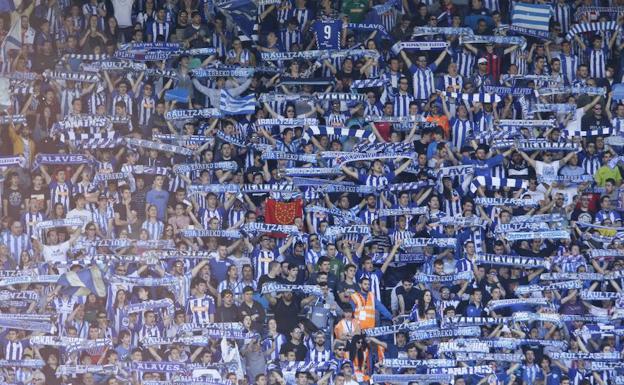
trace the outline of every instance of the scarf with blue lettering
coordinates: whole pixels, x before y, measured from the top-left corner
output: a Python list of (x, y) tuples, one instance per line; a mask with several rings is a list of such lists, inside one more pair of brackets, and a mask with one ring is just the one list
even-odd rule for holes
[(556, 123), (556, 119), (542, 120), (520, 119), (519, 120), (513, 119), (500, 119), (497, 125), (501, 127), (555, 127)]
[(152, 310), (156, 309), (165, 308), (170, 317), (173, 317), (175, 310), (173, 301), (169, 298), (165, 298), (165, 299), (145, 301), (131, 304), (127, 307), (126, 312), (129, 314), (133, 313), (144, 312), (148, 310)]
[(145, 63), (136, 63), (129, 61), (117, 61), (105, 60), (103, 61), (97, 61), (93, 63), (86, 64), (82, 63), (82, 68), (83, 70), (92, 72), (107, 71), (111, 72), (116, 71), (142, 71), (147, 69)]
[(319, 212), (329, 214), (335, 217), (338, 217), (348, 222), (361, 222), (361, 219), (354, 214), (353, 212), (349, 211), (344, 211), (336, 207), (328, 208), (320, 206), (305, 206), (305, 212)]
[(16, 165), (23, 165), (26, 159), (22, 156), (10, 156), (8, 157), (0, 157), (0, 167), (8, 167)]
[(473, 271), (464, 271), (464, 272), (448, 275), (430, 275), (422, 273), (417, 273), (414, 277), (416, 282), (430, 283), (434, 282), (441, 283), (451, 283), (456, 281), (467, 280), (471, 280), (473, 277)]
[(523, 96), (535, 94), (536, 92), (534, 89), (530, 88), (513, 87), (495, 86), (491, 86), (487, 85), (483, 87), (484, 92), (502, 95)]
[(204, 163), (200, 163), (178, 164), (173, 166), (173, 172), (176, 174), (183, 174), (188, 173), (193, 171), (206, 170), (213, 170), (236, 171), (238, 168), (238, 164), (233, 161), (220, 161), (222, 162)]
[(585, 94), (595, 96), (599, 95), (603, 97), (606, 93), (606, 88), (602, 87), (593, 87), (571, 86), (567, 86), (569, 87), (541, 88), (538, 90), (539, 96), (549, 96), (561, 94)]
[(287, 176), (300, 176), (323, 175), (342, 175), (341, 169), (337, 168), (329, 167), (331, 168), (323, 167), (300, 167), (298, 168), (286, 168), (279, 171), (280, 175)]
[(331, 184), (325, 184), (318, 189), (318, 191), (322, 191), (328, 193), (344, 193), (371, 194), (375, 194), (379, 192), (379, 188), (375, 186), (361, 185), (343, 185), (339, 184), (335, 185)]
[(460, 44), (470, 43), (471, 44), (487, 44), (489, 43), (503, 45), (516, 45), (520, 46), (523, 51), (526, 47), (527, 43), (525, 38), (521, 36), (502, 36), (480, 35), (474, 35), (472, 36), (460, 36)]
[(327, 228), (325, 232), (325, 236), (331, 236), (336, 237), (347, 234), (368, 235), (370, 234), (370, 228), (366, 225), (357, 225), (341, 226), (335, 225)]
[(513, 298), (511, 299), (493, 300), (488, 303), (488, 308), (492, 310), (518, 305), (543, 306), (547, 306), (551, 303), (545, 298)]
[(256, 70), (252, 68), (235, 67), (223, 66), (224, 67), (204, 68), (200, 68), (194, 69), (190, 72), (194, 77), (201, 78), (233, 77), (244, 77), (246, 78), (252, 76)]
[(109, 277), (109, 282), (114, 283), (128, 284), (136, 286), (140, 286), (155, 287), (159, 286), (176, 287), (180, 285), (180, 281), (179, 278), (172, 276), (166, 276), (161, 278), (147, 277), (131, 277), (125, 276), (113, 275)]
[(302, 126), (314, 126), (318, 125), (318, 119), (312, 118), (276, 118), (274, 119), (259, 119), (256, 121), (257, 125), (264, 126), (274, 126), (278, 125), (285, 126), (291, 126), (295, 127)]
[(270, 233), (275, 232), (296, 235), (300, 233), (297, 227), (293, 225), (283, 225), (275, 224), (261, 223), (255, 222), (257, 223), (247, 223), (241, 227), (241, 231), (248, 233), (254, 234), (261, 233)]
[(58, 80), (68, 80), (77, 82), (94, 83), (98, 83), (103, 80), (96, 74), (67, 72), (59, 71), (45, 70), (43, 73), (43, 77), (49, 80), (51, 79)]
[(282, 151), (267, 151), (262, 154), (261, 159), (264, 160), (286, 160), (297, 161), (307, 163), (312, 163), (317, 164), (317, 158), (315, 154), (297, 154), (289, 153)]
[(205, 108), (203, 109), (186, 109), (188, 110), (180, 109), (173, 110), (165, 113), (165, 119), (170, 120), (192, 120), (198, 118), (218, 118), (222, 116), (219, 110), (214, 108)]
[(485, 227), (488, 223), (479, 217), (475, 216), (470, 217), (456, 216), (445, 216), (440, 218), (434, 223), (447, 226), (468, 227)]
[(528, 231), (534, 231), (549, 230), (550, 228), (547, 223), (541, 222), (535, 223), (509, 223), (505, 224), (499, 223), (494, 230), (494, 234), (498, 234), (511, 232)]
[(41, 368), (45, 366), (45, 362), (43, 360), (35, 359), (24, 359), (22, 360), (0, 360), (0, 367), (4, 367), (23, 368), (37, 369)]
[(549, 267), (550, 265), (545, 259), (510, 255), (478, 254), (474, 263), (479, 264), (486, 264), (506, 266), (510, 266), (530, 268), (534, 268)]
[(480, 335), (481, 331), (479, 327), (456, 327), (458, 328), (446, 329), (437, 329), (420, 331), (420, 330), (409, 332), (410, 340), (419, 341), (425, 340), (445, 338), (460, 337), (476, 337)]
[(624, 257), (624, 251), (622, 250), (616, 250), (612, 249), (608, 250), (602, 249), (591, 249), (593, 250), (589, 250), (589, 254), (592, 259), (605, 260), (609, 259), (622, 258)]
[(216, 49), (212, 48), (196, 48), (198, 49), (178, 50), (173, 51), (167, 50), (162, 50), (141, 52), (131, 51), (125, 51), (117, 50), (114, 55), (114, 58), (137, 61), (162, 61), (167, 60), (172, 57), (186, 54), (191, 56), (196, 55), (212, 55), (216, 53)]
[(383, 25), (375, 23), (349, 23), (348, 26), (349, 29), (359, 31), (376, 31), (380, 34), (382, 38), (389, 38), (388, 33)]
[(96, 365), (93, 364), (89, 365), (59, 365), (56, 370), (55, 375), (59, 377), (64, 376), (71, 376), (81, 374), (91, 373), (95, 374), (116, 375), (119, 369), (116, 365)]
[(454, 35), (461, 36), (459, 35), (470, 36), (474, 35), (473, 29), (466, 27), (434, 27), (422, 26), (418, 26), (413, 28), (413, 32), (412, 37), (441, 34), (444, 35)]
[(549, 184), (554, 182), (568, 184), (566, 185), (581, 183), (592, 182), (594, 179), (592, 175), (546, 175), (548, 176), (543, 175), (539, 175), (537, 179), (538, 183), (545, 183)]
[(450, 374), (372, 374), (372, 382), (376, 384), (383, 383), (410, 383), (414, 382), (423, 383), (441, 383), (445, 384), (452, 383), (454, 376)]
[(292, 184), (288, 183), (282, 184), (246, 184), (242, 186), (240, 191), (245, 193), (256, 192), (298, 192), (297, 188)]
[(572, 281), (566, 281), (556, 282), (546, 285), (536, 285), (518, 286), (515, 291), (516, 295), (522, 295), (526, 294), (535, 293), (548, 290), (558, 290), (581, 289), (583, 286), (583, 282), (578, 280)]
[(533, 199), (511, 198), (496, 198), (482, 197), (478, 197), (474, 199), (474, 203), (478, 205), (489, 206), (498, 206), (521, 207), (534, 207), (538, 205), (538, 201)]
[(49, 164), (56, 165), (79, 164), (91, 163), (91, 159), (89, 159), (86, 155), (80, 154), (37, 154), (37, 155), (33, 164), (33, 171), (39, 168), (39, 166), (43, 164), (47, 165)]
[(271, 61), (282, 60), (287, 61), (295, 59), (303, 59), (307, 60), (314, 59), (319, 57), (329, 51), (323, 50), (312, 50), (308, 51), (288, 52), (261, 52), (260, 55), (263, 60), (267, 61)]
[(0, 282), (0, 287), (13, 286), (13, 285), (26, 284), (38, 283), (49, 284), (56, 284), (61, 275), (40, 275), (36, 274), (30, 275), (21, 275), (3, 278)]
[(503, 149), (510, 148), (514, 146), (518, 149), (526, 151), (578, 151), (581, 149), (579, 143), (567, 142), (552, 142), (542, 139), (526, 139), (522, 140), (499, 140), (494, 142), (491, 147), (494, 149)]
[(398, 54), (402, 50), (414, 50), (421, 51), (440, 50), (444, 50), (448, 48), (448, 43), (445, 41), (409, 41), (405, 42), (398, 42), (393, 45), (391, 49), (394, 54)]
[(317, 296), (322, 298), (323, 294), (322, 289), (317, 285), (300, 285), (282, 284), (274, 282), (269, 282), (264, 284), (262, 288), (261, 294), (280, 293), (287, 292), (300, 291), (305, 294)]
[(533, 105), (530, 109), (530, 113), (544, 112), (567, 113), (572, 113), (576, 111), (576, 106), (569, 104), (547, 104), (540, 103)]
[(30, 343), (34, 345), (63, 347), (67, 349), (68, 353), (71, 353), (91, 349), (108, 347), (112, 348), (113, 346), (112, 340), (107, 338), (94, 340), (83, 338), (73, 337), (43, 336), (39, 335), (30, 337)]
[(552, 231), (522, 232), (516, 232), (506, 233), (505, 237), (508, 241), (512, 241), (532, 239), (570, 239), (570, 232), (566, 230), (550, 230)]
[(405, 331), (418, 330), (425, 329), (437, 326), (437, 321), (434, 319), (421, 320), (423, 321), (404, 323), (387, 326), (381, 326), (363, 330), (364, 334), (369, 337), (374, 336), (379, 336), (391, 334), (395, 334), (400, 331)]
[(333, 92), (326, 92), (324, 93), (320, 93), (314, 96), (317, 100), (321, 100), (344, 101), (359, 101), (361, 102), (366, 100), (366, 95), (362, 94), (347, 93)]
[(507, 179), (503, 178), (479, 176), (475, 178), (474, 177), (470, 185), (470, 189), (473, 194), (481, 187), (488, 189), (497, 190), (502, 188), (507, 187), (514, 189), (528, 189), (528, 181), (520, 179)]
[(23, 314), (0, 314), (0, 328), (15, 329), (32, 331), (36, 332), (51, 333), (54, 328), (51, 321), (48, 319), (39, 319), (27, 317), (10, 317), (12, 316), (25, 315)]
[(131, 138), (125, 137), (124, 141), (127, 146), (138, 147), (140, 148), (151, 149), (159, 151), (170, 152), (182, 155), (186, 155), (189, 156), (194, 154), (193, 150), (185, 147), (174, 145), (156, 142), (151, 141), (142, 139)]
[[(490, 353), (476, 352), (468, 353), (456, 352), (455, 356), (458, 361), (487, 361), (510, 362), (514, 363), (522, 361), (524, 359), (524, 355), (521, 353)], [(549, 352), (549, 357), (554, 358), (551, 351)]]
[(531, 222), (533, 223), (538, 222), (559, 222), (563, 220), (561, 214), (540, 214), (536, 215), (532, 215), (512, 216), (510, 223)]
[(605, 274), (595, 273), (544, 273), (540, 275), (540, 280), (553, 280), (557, 281), (566, 280), (599, 281), (603, 281), (607, 279)]
[(575, 24), (571, 27), (566, 35), (566, 39), (570, 41), (578, 34), (583, 33), (589, 32), (610, 31), (616, 31), (619, 27), (617, 21), (610, 21), (608, 22), (591, 22), (579, 23)]
[(0, 116), (0, 124), (8, 124), (12, 122), (14, 125), (27, 123), (26, 122), (26, 117), (23, 115), (2, 115), (4, 116)]
[[(396, 253), (392, 261), (395, 266), (406, 263), (421, 263), (426, 261), (429, 259), (426, 255), (419, 253)], [(388, 257), (390, 253), (374, 253), (372, 256), (373, 263), (379, 265), (383, 264)]]
[(450, 374), (456, 376), (475, 375), (479, 375), (479, 376), (491, 374), (493, 373), (493, 368), (489, 365), (482, 365), (480, 366), (466, 366), (460, 367), (438, 368), (434, 368), (430, 369), (430, 373), (441, 374)]
[(241, 237), (241, 232), (237, 230), (221, 230), (199, 229), (184, 229), (179, 232), (181, 236), (189, 238), (200, 237), (232, 238), (237, 239)]
[(403, 240), (402, 247), (424, 247), (430, 245), (440, 247), (452, 247), (456, 246), (457, 238), (408, 238)]
[(422, 215), (428, 213), (428, 207), (408, 207), (406, 208), (384, 209), (378, 209), (378, 215), (381, 217), (395, 216), (416, 215)]
[(448, 367), (452, 367), (456, 366), (457, 360), (441, 359), (412, 360), (410, 359), (384, 359), (382, 362), (382, 366), (390, 368), (416, 368), (425, 366), (432, 368)]
[(35, 81), (38, 75), (37, 73), (29, 72), (13, 72), (11, 73), (4, 73), (2, 76), (11, 80), (20, 81)]
[(190, 144), (194, 144), (201, 145), (208, 142), (213, 142), (214, 138), (208, 136), (200, 135), (186, 135), (164, 134), (155, 134), (151, 138), (166, 141), (171, 141), (186, 145)]

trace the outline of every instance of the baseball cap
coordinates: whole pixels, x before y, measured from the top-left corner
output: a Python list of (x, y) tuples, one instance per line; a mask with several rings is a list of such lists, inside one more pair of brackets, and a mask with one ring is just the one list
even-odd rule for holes
[(478, 60), (478, 64), (486, 63), (487, 65), (487, 59), (485, 58), (481, 58), (479, 59)]

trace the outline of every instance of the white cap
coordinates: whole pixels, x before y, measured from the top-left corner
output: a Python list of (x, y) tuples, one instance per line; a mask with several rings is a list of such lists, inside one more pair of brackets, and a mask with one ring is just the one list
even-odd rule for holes
[(478, 59), (478, 64), (487, 63), (487, 59), (485, 58), (482, 58)]

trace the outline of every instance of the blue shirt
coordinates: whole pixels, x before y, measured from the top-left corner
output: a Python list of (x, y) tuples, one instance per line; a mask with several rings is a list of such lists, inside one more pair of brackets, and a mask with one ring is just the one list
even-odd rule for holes
[(492, 177), (491, 171), (494, 167), (502, 164), (504, 159), (502, 155), (499, 154), (485, 160), (471, 159), (465, 156), (462, 159), (462, 163), (466, 165), (473, 165), (475, 169), (474, 174), (475, 178), (477, 176)]
[(162, 221), (165, 221), (166, 210), (167, 204), (169, 197), (169, 193), (164, 190), (159, 190), (153, 189), (148, 191), (146, 195), (146, 201), (148, 204), (155, 205), (157, 209), (157, 218)]

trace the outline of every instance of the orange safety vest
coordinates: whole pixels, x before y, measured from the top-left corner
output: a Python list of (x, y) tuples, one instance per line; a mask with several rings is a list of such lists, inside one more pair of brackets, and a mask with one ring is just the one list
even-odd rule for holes
[(375, 298), (373, 293), (369, 291), (366, 299), (358, 292), (352, 294), (351, 298), (355, 304), (355, 308), (354, 315), (355, 319), (359, 322), (360, 328), (362, 330), (373, 328), (375, 327), (375, 320), (376, 316), (375, 309)]

